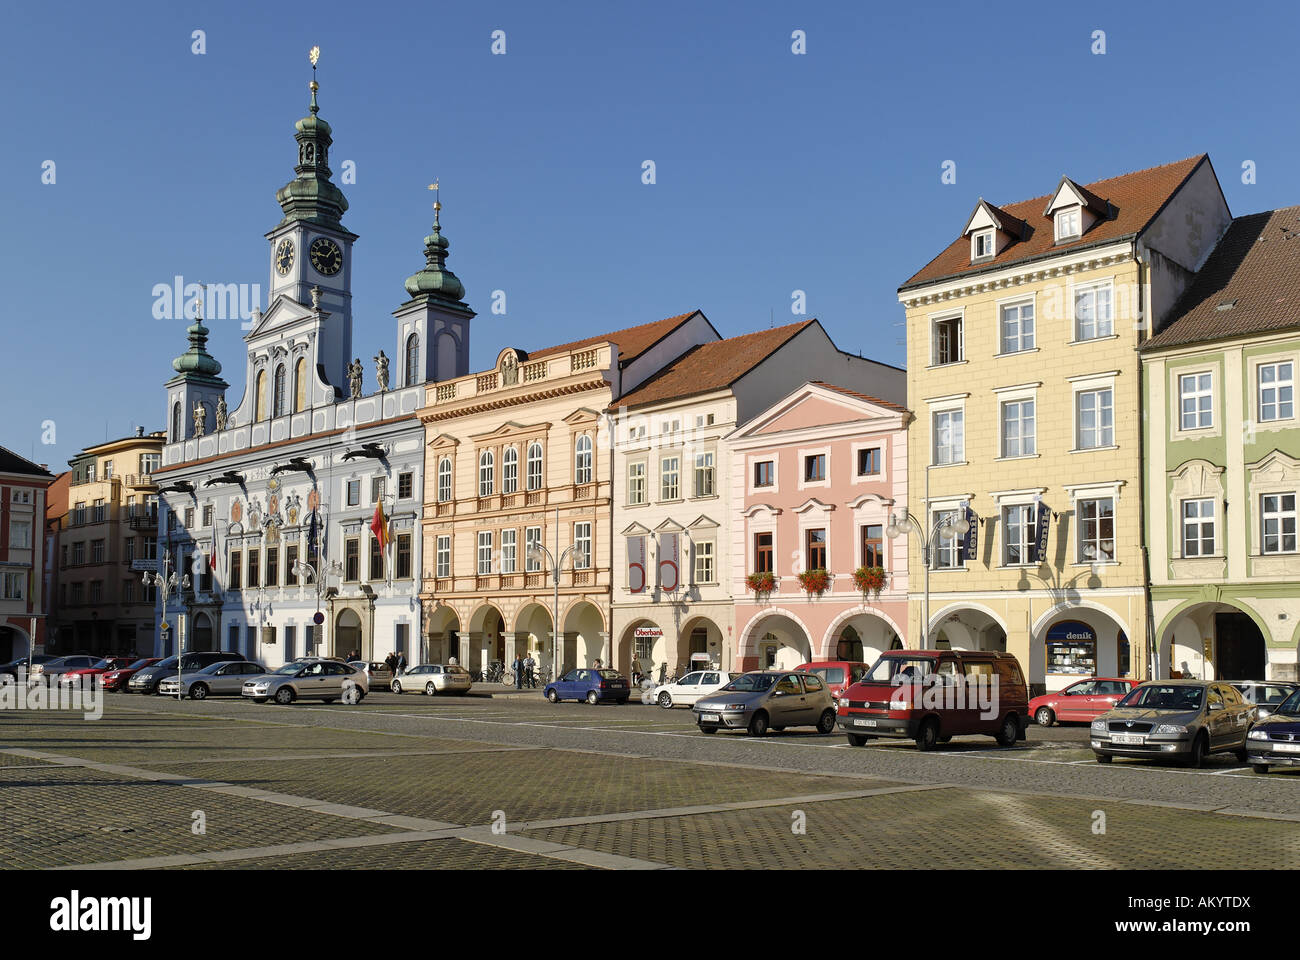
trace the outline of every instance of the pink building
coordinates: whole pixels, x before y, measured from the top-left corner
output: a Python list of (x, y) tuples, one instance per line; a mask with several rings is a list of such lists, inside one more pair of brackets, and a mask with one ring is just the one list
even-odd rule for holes
[[(906, 429), (912, 415), (900, 405), (821, 382), (811, 381), (730, 435), (733, 517), (732, 542), (737, 668), (790, 668), (811, 659), (874, 660), (883, 650), (906, 645), (907, 603), (907, 540), (885, 538), (891, 512), (907, 510)], [(885, 581), (878, 594), (855, 585), (854, 572), (860, 568), (884, 568)], [(821, 595), (804, 590), (799, 573), (823, 568), (829, 575), (829, 585)], [(771, 572), (776, 580), (771, 593), (756, 592), (746, 585), (749, 574)]]

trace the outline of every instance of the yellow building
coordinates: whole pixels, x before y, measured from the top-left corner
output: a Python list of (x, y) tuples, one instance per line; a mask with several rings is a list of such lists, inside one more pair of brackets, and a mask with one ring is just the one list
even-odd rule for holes
[(908, 404), (917, 417), (909, 432), (909, 502), (915, 505), (909, 561), (909, 637), (913, 646), (936, 648), (1008, 650), (1022, 660), (1033, 692), (1058, 689), (1084, 676), (1145, 676), (1149, 668), (1149, 581), (1143, 547), (1141, 367), (1136, 350), (1165, 319), (1232, 219), (1209, 159), (1203, 156), (1084, 185), (1062, 176), (1051, 194), (1001, 207), (979, 200), (956, 239), (899, 289), (908, 329)]

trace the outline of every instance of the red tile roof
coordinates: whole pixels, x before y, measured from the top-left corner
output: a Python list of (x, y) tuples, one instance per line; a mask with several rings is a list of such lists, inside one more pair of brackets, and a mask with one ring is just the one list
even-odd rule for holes
[(1181, 161), (1134, 172), (1084, 185), (1085, 189), (1099, 201), (1108, 201), (1114, 212), (1114, 217), (1096, 223), (1077, 240), (1060, 244), (1055, 243), (1053, 223), (1042, 212), (1054, 193), (996, 208), (1008, 215), (1026, 221), (1025, 238), (1012, 241), (997, 257), (971, 265), (970, 244), (966, 238), (958, 237), (942, 252), (901, 286), (900, 291), (952, 277), (998, 269), (1011, 264), (1061, 252), (1066, 252), (1137, 235), (1149, 225), (1168, 200), (1202, 163), (1208, 163), (1208, 155), (1202, 154)]
[(799, 333), (818, 321), (809, 319), (803, 321), (696, 346), (672, 362), (652, 378), (618, 400), (616, 407), (630, 408), (695, 395), (729, 387)]
[(1141, 348), (1143, 352), (1200, 342), (1300, 327), (1300, 205), (1235, 218), (1171, 314), (1173, 318)]
[(809, 381), (814, 384), (836, 392), (905, 414), (910, 412), (907, 408), (896, 403), (852, 390), (848, 388), (822, 381)]
[(570, 351), (586, 346), (611, 341), (618, 347), (620, 365), (623, 366), (661, 340), (668, 334), (700, 311), (694, 310), (687, 313), (605, 334), (528, 352), (528, 358), (533, 359)]

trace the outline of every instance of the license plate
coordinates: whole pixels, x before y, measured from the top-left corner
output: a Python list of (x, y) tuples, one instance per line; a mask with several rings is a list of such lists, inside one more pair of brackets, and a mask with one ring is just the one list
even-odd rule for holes
[(1275, 752), (1296, 753), (1300, 753), (1300, 744), (1294, 743), (1274, 743), (1273, 748)]
[(877, 721), (873, 719), (854, 718), (853, 723), (855, 726), (870, 727), (877, 727)]
[(1141, 745), (1145, 743), (1146, 738), (1144, 735), (1116, 733), (1112, 735), (1112, 742), (1119, 744), (1128, 744)]
[(699, 718), (703, 721), (715, 722), (720, 721), (720, 715), (715, 713), (702, 713)]

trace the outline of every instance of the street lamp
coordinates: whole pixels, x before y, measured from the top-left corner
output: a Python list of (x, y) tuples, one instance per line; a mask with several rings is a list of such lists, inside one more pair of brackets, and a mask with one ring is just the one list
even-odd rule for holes
[[(341, 576), (343, 572), (343, 566), (337, 561), (320, 561), (316, 564), (300, 559), (294, 562), (293, 571), (297, 576), (315, 584), (316, 588), (317, 603), (314, 623), (323, 625), (324, 619), (320, 611), (321, 602), (328, 577), (333, 576)], [(324, 632), (322, 628), (322, 643), (324, 639)]]
[[(930, 621), (929, 574), (935, 550), (940, 541), (963, 537), (971, 530), (971, 524), (964, 516), (946, 517), (936, 522), (927, 534), (925, 526), (907, 510), (900, 514), (892, 513), (885, 533), (888, 538), (893, 539), (904, 536), (909, 529), (917, 535), (922, 544), (924, 567), (924, 602), (920, 649), (928, 649), (928, 633)], [(927, 490), (926, 503), (929, 503), (927, 470)]]
[[(165, 553), (158, 572), (144, 572), (141, 577), (145, 586), (153, 586), (159, 589), (162, 600), (162, 623), (167, 624), (167, 600), (170, 593), (175, 590), (178, 603), (183, 602), (183, 590), (190, 589), (190, 578), (188, 574), (180, 575), (173, 567), (172, 554), (169, 548)], [(184, 695), (183, 676), (183, 651), (181, 647), (181, 637), (178, 623), (177, 634), (177, 664), (178, 678), (177, 699), (182, 700)]]
[(558, 680), (560, 662), (558, 650), (559, 637), (558, 610), (558, 599), (560, 576), (566, 557), (572, 556), (572, 561), (575, 569), (587, 567), (588, 556), (575, 542), (559, 553), (559, 512), (557, 508), (555, 528), (555, 549), (559, 554), (558, 561), (555, 555), (538, 540), (527, 552), (527, 559), (540, 565), (544, 558), (550, 562), (554, 592), (553, 623), (552, 635), (553, 641), (553, 679)]

